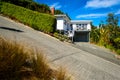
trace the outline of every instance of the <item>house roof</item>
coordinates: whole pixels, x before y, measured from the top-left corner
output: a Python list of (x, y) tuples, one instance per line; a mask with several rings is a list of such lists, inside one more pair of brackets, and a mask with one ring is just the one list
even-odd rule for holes
[(71, 20), (69, 16), (66, 14), (58, 14), (53, 16), (58, 17), (63, 17), (69, 19), (67, 20)]
[(93, 21), (91, 20), (71, 20), (71, 23), (91, 23)]
[(91, 20), (71, 20), (69, 16), (66, 14), (56, 14), (58, 15), (54, 15), (54, 16), (59, 18), (60, 17), (66, 18), (68, 20), (72, 23), (77, 23), (75, 24), (84, 23), (91, 23), (93, 21)]

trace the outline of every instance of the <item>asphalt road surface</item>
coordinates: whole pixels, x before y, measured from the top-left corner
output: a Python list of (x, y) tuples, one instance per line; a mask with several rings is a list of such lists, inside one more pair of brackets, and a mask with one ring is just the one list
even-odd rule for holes
[(115, 58), (113, 54), (110, 51), (103, 48), (97, 47), (99, 46), (92, 45), (88, 43), (75, 43), (76, 45), (71, 44), (63, 42), (61, 42), (58, 40), (48, 35), (32, 29), (31, 28), (17, 22), (15, 22), (7, 18), (0, 16), (0, 35), (8, 40), (13, 40), (19, 43), (21, 43), (25, 45), (26, 47), (30, 47), (40, 49), (45, 54), (49, 61), (49, 64), (54, 67), (62, 66), (67, 69), (68, 72), (73, 76), (74, 76), (74, 80), (120, 80), (120, 61)]

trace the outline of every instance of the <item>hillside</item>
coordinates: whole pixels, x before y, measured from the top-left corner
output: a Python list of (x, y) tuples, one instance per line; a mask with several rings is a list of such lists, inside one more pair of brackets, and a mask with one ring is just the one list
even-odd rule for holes
[(55, 17), (51, 15), (43, 13), (38, 13), (40, 12), (30, 10), (23, 7), (17, 6), (16, 5), (4, 2), (1, 2), (0, 4), (1, 4), (0, 6), (1, 10), (0, 8), (0, 13), (10, 17), (11, 18), (25, 24), (26, 25), (28, 25), (33, 28), (37, 30), (44, 31), (42, 32), (50, 33), (55, 31), (56, 21)]

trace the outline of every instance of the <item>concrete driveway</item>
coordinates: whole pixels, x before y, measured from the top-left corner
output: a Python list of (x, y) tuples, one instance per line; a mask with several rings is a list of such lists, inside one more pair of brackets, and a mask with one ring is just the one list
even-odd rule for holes
[[(62, 42), (50, 36), (45, 34), (38, 31), (36, 31), (30, 28), (19, 23), (17, 23), (11, 20), (4, 17), (0, 16), (0, 36), (2, 36), (8, 39), (9, 40), (13, 40), (20, 43), (24, 44), (27, 47), (37, 48), (41, 50), (42, 50), (48, 59), (51, 66), (58, 67), (58, 66), (62, 66), (66, 68), (73, 77), (74, 75), (74, 80), (120, 80), (120, 68), (119, 63), (113, 62), (115, 61), (111, 59), (111, 61), (105, 58), (99, 57), (101, 56), (96, 55), (98, 52), (99, 50), (99, 53), (108, 53), (107, 56), (106, 55), (102, 55), (107, 57), (109, 57), (109, 55), (112, 55), (110, 51), (104, 50), (106, 51), (100, 50), (102, 49), (96, 46), (93, 46), (89, 44), (83, 44), (75, 45), (70, 44)], [(84, 45), (85, 48), (83, 49), (82, 50), (83, 45)], [(89, 47), (88, 45), (89, 45), (91, 46)], [(86, 51), (89, 50), (91, 51)], [(115, 59), (114, 57), (113, 59)]]
[(116, 58), (115, 57), (115, 53), (111, 52), (109, 49), (105, 49), (105, 48), (101, 46), (101, 47), (90, 43), (84, 42), (75, 42), (74, 44), (76, 45), (71, 45), (77, 48), (87, 52), (94, 55), (104, 59), (113, 63), (120, 65), (120, 60)]

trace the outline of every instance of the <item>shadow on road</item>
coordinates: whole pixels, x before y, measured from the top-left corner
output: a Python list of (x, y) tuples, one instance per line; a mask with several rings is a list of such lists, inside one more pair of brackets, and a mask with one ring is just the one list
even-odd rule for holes
[(0, 27), (0, 29), (10, 30), (11, 31), (20, 32), (24, 32), (24, 31), (12, 28), (4, 27)]

